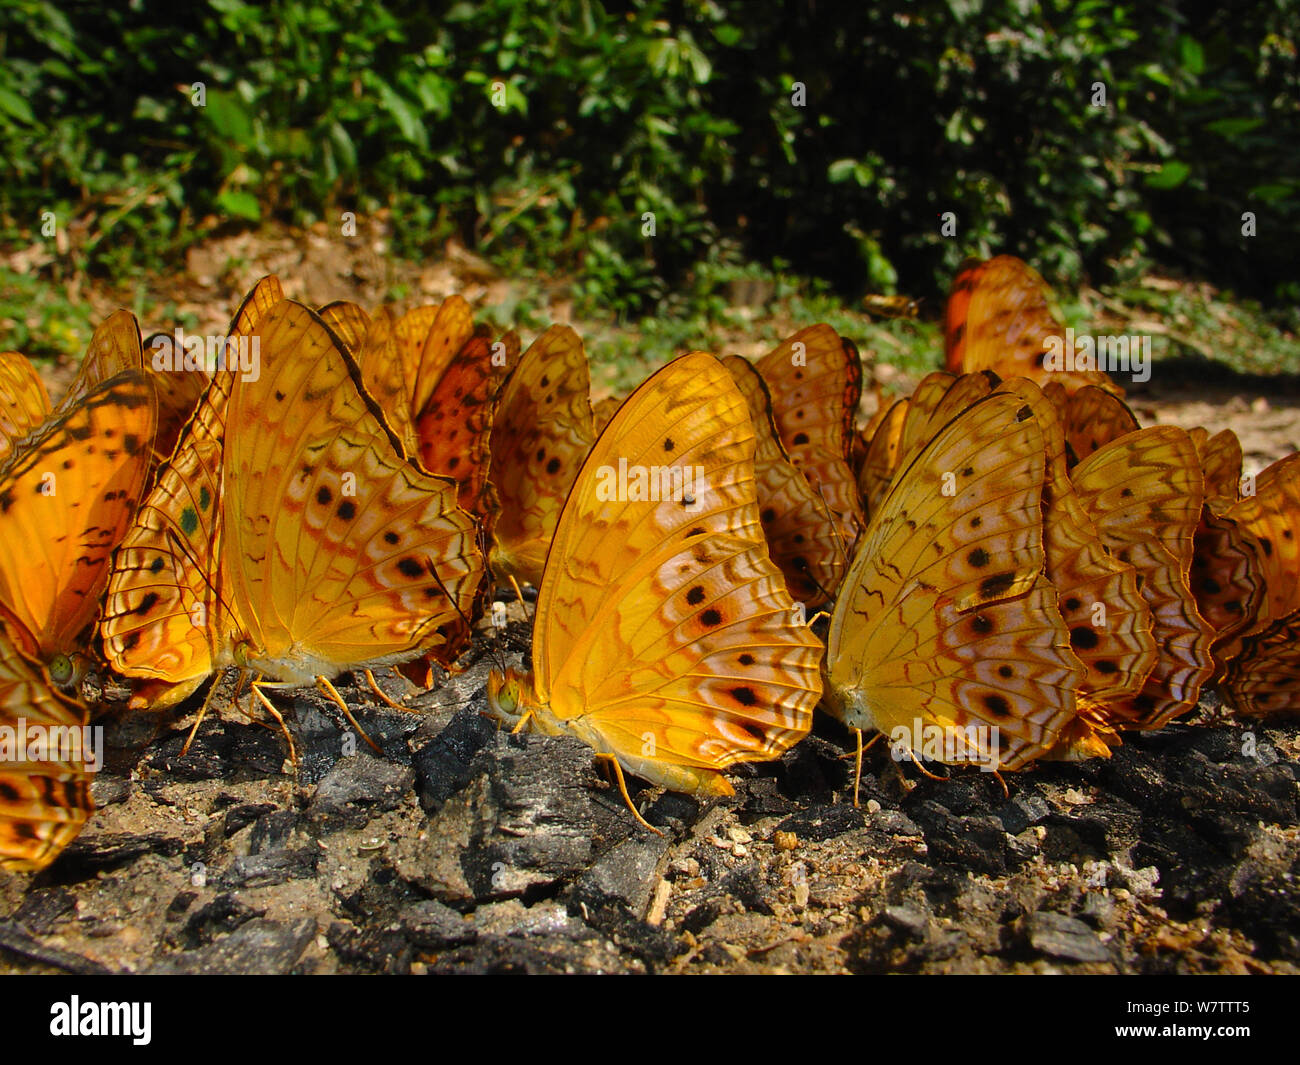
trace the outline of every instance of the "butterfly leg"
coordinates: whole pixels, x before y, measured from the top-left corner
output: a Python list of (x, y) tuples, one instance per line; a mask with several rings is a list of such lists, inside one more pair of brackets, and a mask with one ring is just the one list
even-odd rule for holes
[(517, 723), (511, 728), (511, 734), (517, 734), (523, 731), (526, 725), (533, 715), (532, 708), (527, 708), (521, 716)]
[(181, 758), (185, 757), (209, 708), (211, 702), (218, 686), (219, 677), (215, 677), (200, 709), (194, 724), (181, 749)]
[(347, 705), (328, 678), (321, 675), (316, 678), (317, 688), (328, 698), (339, 707), (347, 719), (371, 748), (378, 754), (383, 755), (382, 749), (374, 743), (365, 731), (354, 718)]
[(645, 820), (633, 804), (627, 789), (622, 768), (616, 756), (598, 752), (595, 757), (608, 761), (612, 766), (620, 792), (628, 808), (636, 820), (643, 826), (656, 835), (662, 836), (663, 832)]
[(383, 702), (390, 707), (401, 711), (413, 713), (418, 712), (411, 707), (406, 706), (395, 701), (385, 694), (378, 685), (373, 673), (370, 669), (365, 669), (363, 673), (369, 686), (376, 696)]
[(296, 769), (298, 763), (295, 746), (290, 732), (282, 716), (269, 699), (262, 691), (257, 681), (253, 681), (250, 689), (253, 695), (279, 724), (289, 746), (291, 762)]
[(905, 747), (906, 752), (909, 756), (918, 770), (925, 776), (930, 779), (937, 781), (945, 781), (950, 778), (939, 776), (927, 770), (910, 747)]
[(859, 804), (859, 789), (862, 766), (862, 759), (863, 753), (876, 743), (883, 735), (883, 733), (877, 733), (864, 745), (862, 741), (862, 729), (854, 728), (850, 730), (856, 735), (856, 750), (841, 756), (841, 761), (850, 758), (855, 758), (854, 795), (854, 803), (855, 809)]
[(996, 778), (1002, 790), (1004, 798), (1010, 800), (1009, 789), (1004, 779), (999, 771), (995, 769), (991, 771), (993, 776)]

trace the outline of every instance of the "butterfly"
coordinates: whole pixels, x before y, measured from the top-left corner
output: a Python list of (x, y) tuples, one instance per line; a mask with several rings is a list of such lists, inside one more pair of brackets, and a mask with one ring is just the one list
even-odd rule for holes
[[(1140, 577), (1134, 567), (1108, 552), (1068, 473), (1069, 448), (1055, 409), (1039, 387), (1026, 378), (1013, 378), (996, 386), (998, 390), (1017, 394), (1032, 408), (1044, 434), (1046, 464), (1043, 500), (1043, 536), (1045, 572), (1055, 590), (1059, 612), (1069, 632), (1070, 647), (1087, 671), (1077, 687), (1077, 718), (1067, 722), (1048, 757), (1072, 759), (1109, 755), (1109, 749), (1121, 742), (1107, 715), (1106, 704), (1136, 696), (1142, 689), (1159, 653), (1150, 610), (1139, 590)], [(962, 383), (972, 379), (976, 394), (990, 385), (983, 374), (960, 378), (936, 409), (937, 420), (943, 421), (943, 408), (962, 395)]]
[(1152, 626), (1160, 652), (1139, 694), (1106, 702), (1106, 715), (1116, 726), (1132, 729), (1153, 729), (1192, 709), (1214, 668), (1209, 648), (1214, 632), (1199, 613), (1188, 582), (1193, 552), (1193, 536), (1202, 510), (1203, 478), (1192, 441), (1183, 429), (1168, 425), (1145, 428), (1122, 436), (1089, 455), (1071, 471), (1071, 479), (1104, 544), (1117, 558), (1133, 566), (1141, 577), (1140, 592), (1151, 610)]
[(414, 412), (424, 411), (430, 397), (451, 361), (475, 333), (471, 307), (461, 296), (453, 295), (441, 304), (418, 307), (406, 313), (395, 324), (395, 340), (410, 392), (409, 409)]
[[(223, 450), (226, 433), (227, 404), (236, 375), (230, 368), (213, 369), (200, 401), (170, 459), (159, 467), (152, 488), (117, 551), (100, 628), (102, 636), (112, 633), (119, 643), (106, 646), (108, 661), (131, 678), (130, 709), (175, 706), (194, 692), (213, 672), (235, 663), (228, 634), (241, 628), (228, 600), (211, 581), (223, 549)], [(260, 278), (237, 307), (226, 336), (251, 343), (259, 324), (283, 298), (283, 289), (274, 274)], [(138, 625), (129, 618), (136, 611), (158, 618)], [(173, 559), (172, 552), (183, 545), (184, 559)], [(166, 569), (167, 577), (154, 581)]]
[(862, 456), (858, 471), (858, 487), (865, 516), (869, 517), (878, 507), (898, 467), (903, 428), (911, 402), (904, 397), (881, 409), (860, 435)]
[(546, 556), (568, 492), (595, 439), (589, 396), (589, 366), (582, 342), (573, 328), (555, 324), (539, 336), (517, 362), (499, 393), (490, 441), (490, 475), (500, 507), (492, 532), (491, 567), (500, 580), (510, 577), (527, 584), (540, 585)]
[(1300, 571), (1300, 547), (1297, 518), (1300, 513), (1300, 454), (1293, 453), (1266, 468), (1255, 478), (1252, 491), (1227, 507), (1225, 514), (1244, 534), (1255, 550), (1255, 582), (1263, 587), (1263, 596), (1249, 624), (1225, 642), (1221, 652), (1225, 674), (1221, 686), (1227, 702), (1243, 714), (1259, 717), (1300, 710), (1300, 596), (1295, 575)]
[(231, 663), (274, 680), (253, 687), (315, 685), (343, 706), (329, 681), (343, 671), (400, 663), (444, 642), (444, 630), (470, 611), (483, 571), (473, 519), (456, 506), (454, 482), (425, 474), (410, 462), (362, 384), (360, 370), (319, 316), (300, 304), (281, 300), (256, 322), (252, 335), (260, 341), (261, 372), (255, 380), (229, 374), (216, 380), (119, 552), (101, 627), (106, 654), (117, 672), (174, 686), (169, 702), (193, 690), (215, 670)]
[(735, 763), (777, 758), (807, 733), (820, 691), (820, 641), (797, 620), (780, 572), (769, 559), (756, 500), (753, 461), (755, 441), (746, 401), (719, 360), (698, 351), (677, 359), (645, 381), (620, 407), (582, 466), (562, 511), (537, 598), (531, 673), (493, 672), (487, 690), (490, 710), (505, 722), (554, 735), (575, 735), (624, 770), (671, 789), (701, 795), (727, 795), (734, 791), (722, 772)]
[(863, 297), (863, 305), (868, 312), (877, 317), (886, 318), (902, 318), (915, 319), (919, 313), (920, 301), (903, 295), (891, 295), (869, 294)]
[(958, 272), (951, 287), (945, 311), (945, 366), (954, 373), (991, 369), (1004, 379), (1023, 375), (1041, 386), (1054, 380), (1070, 391), (1091, 384), (1114, 393), (1120, 391), (1107, 375), (1096, 370), (1052, 369), (1046, 363), (1051, 344), (1064, 345), (1065, 330), (1049, 303), (1050, 291), (1039, 274), (1018, 258), (1002, 255), (985, 261), (969, 260)]
[(318, 309), (318, 314), (323, 322), (331, 329), (346, 349), (358, 362), (362, 362), (360, 354), (361, 349), (371, 325), (371, 317), (364, 309), (354, 302), (343, 300), (338, 300), (324, 305)]
[(597, 434), (603, 430), (626, 397), (616, 396), (608, 396), (594, 402), (591, 405), (594, 430)]
[(1054, 379), (1045, 385), (1043, 391), (1056, 408), (1070, 449), (1070, 465), (1072, 466), (1106, 444), (1140, 428), (1138, 419), (1124, 401), (1113, 394), (1095, 386), (1087, 385), (1071, 392)]
[(756, 439), (755, 470), (760, 516), (772, 560), (780, 567), (791, 595), (810, 610), (830, 600), (838, 588), (848, 561), (829, 508), (790, 460), (779, 440), (773, 419), (770, 396), (759, 372), (746, 360), (736, 355), (721, 360), (747, 401)]
[(519, 358), (519, 338), (511, 333), (494, 342), (487, 326), (478, 326), (442, 370), (422, 405), (413, 409), (420, 465), (427, 471), (452, 477), (458, 483), (460, 506), (490, 524), (496, 503), (487, 492), (490, 455), (490, 437), (495, 403), (509, 363)]
[(1015, 394), (996, 391), (977, 400), (939, 429), (899, 472), (867, 525), (832, 613), (827, 643), (827, 705), (833, 715), (857, 732), (874, 729), (888, 736), (896, 751), (935, 756), (948, 763), (973, 762), (994, 770), (1018, 768), (1051, 748), (1077, 710), (1077, 690), (1087, 674), (1071, 646), (1070, 633), (1058, 609), (1056, 592), (1046, 575), (1043, 542), (1043, 499), (1047, 468), (1044, 411)]
[(865, 521), (854, 471), (849, 461), (855, 437), (854, 422), (862, 388), (861, 361), (856, 347), (828, 326), (817, 323), (785, 339), (755, 364), (772, 397), (773, 415), (783, 448), (830, 508), (846, 553), (850, 554)]
[(94, 809), (82, 740), (87, 717), (85, 706), (57, 691), (37, 663), (21, 653), (0, 625), (0, 869), (12, 871), (37, 871), (47, 866), (75, 838)]
[(1193, 551), (1189, 580), (1198, 611), (1216, 632), (1212, 649), (1216, 666), (1215, 677), (1221, 677), (1226, 659), (1222, 649), (1258, 617), (1265, 590), (1260, 571), (1258, 542), (1226, 511), (1240, 498), (1243, 460), (1240, 442), (1232, 430), (1224, 430), (1212, 437), (1203, 429), (1189, 431), (1203, 470), (1205, 494), (1200, 520), (1193, 537)]
[(0, 617), (23, 652), (41, 661), (56, 684), (70, 686), (78, 681), (88, 629), (95, 620), (115, 549), (130, 524), (150, 473), (156, 420), (156, 400), (152, 382), (135, 371), (109, 378), (49, 417), (40, 427), (16, 443), (0, 467)]
[(420, 444), (410, 403), (411, 384), (408, 378), (408, 368), (400, 355), (397, 340), (397, 323), (388, 307), (381, 307), (356, 341), (357, 360), (365, 387), (381, 410), (387, 423), (401, 442), (407, 457), (418, 456)]
[(46, 420), (51, 409), (47, 391), (34, 365), (20, 353), (12, 351), (0, 352), (0, 464), (18, 441)]
[(192, 414), (209, 378), (201, 368), (211, 353), (215, 359), (217, 338), (191, 337), (186, 343), (195, 349), (190, 351), (177, 348), (175, 335), (157, 334), (150, 337), (147, 345), (142, 343), (139, 325), (134, 315), (125, 310), (118, 310), (106, 318), (95, 330), (76, 376), (55, 410), (56, 415), (66, 412), (102, 383), (121, 374), (136, 374), (149, 378), (156, 397), (157, 416), (153, 439), (154, 464), (169, 455), (184, 425)]

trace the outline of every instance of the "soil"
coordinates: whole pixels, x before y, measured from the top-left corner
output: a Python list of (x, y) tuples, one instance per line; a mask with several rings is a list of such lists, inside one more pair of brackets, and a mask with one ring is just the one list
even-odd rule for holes
[[(704, 802), (630, 782), (634, 801), (661, 836), (639, 827), (587, 747), (577, 741), (504, 733), (483, 715), (486, 671), (526, 650), (529, 627), (517, 602), (504, 632), (480, 634), (461, 671), (422, 693), (387, 671), (379, 681), (408, 711), (388, 709), (355, 680), (339, 686), (378, 755), (314, 691), (275, 695), (295, 738), (296, 765), (278, 728), (236, 710), (229, 676), (186, 754), (181, 753), (198, 701), (166, 715), (120, 713), (124, 691), (108, 688), (108, 759), (94, 786), (97, 814), (52, 867), (35, 876), (0, 873), (0, 972), (327, 973), (339, 972), (1300, 973), (1300, 724), (1232, 722), (1209, 692), (1193, 719), (1130, 738), (1107, 760), (1039, 765), (1000, 780), (972, 769), (932, 780), (878, 748), (869, 751), (855, 807), (848, 736), (827, 720), (780, 762), (735, 771), (735, 797)], [(1141, 421), (1236, 429), (1253, 470), (1300, 446), (1296, 394), (1273, 381), (1172, 379), (1157, 370), (1151, 387), (1133, 400)], [(394, 281), (380, 246), (344, 263), (302, 239), (259, 248), (258, 268), (235, 280), (215, 264), (232, 261), (229, 247), (196, 251), (182, 294), (218, 329), (236, 290), (270, 269), (297, 280), (290, 293), (316, 303), (343, 296), (376, 303)], [(494, 280), (476, 281), (450, 261), (406, 279), (417, 303), (477, 284), (490, 299)]]

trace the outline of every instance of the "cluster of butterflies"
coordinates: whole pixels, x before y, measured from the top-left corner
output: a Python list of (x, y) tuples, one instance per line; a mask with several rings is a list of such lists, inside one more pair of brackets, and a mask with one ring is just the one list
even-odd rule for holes
[[(1300, 659), (1297, 548), (1291, 522), (1300, 505), (1300, 454), (1245, 480), (1236, 435), (1140, 424), (1105, 374), (1046, 370), (1044, 337), (1062, 333), (1041, 279), (1021, 261), (1003, 256), (962, 270), (948, 299), (947, 367), (857, 429), (863, 367), (856, 347), (823, 324), (800, 330), (756, 363), (695, 352), (672, 361), (623, 400), (590, 404), (588, 359), (574, 330), (552, 325), (525, 351), (513, 332), (496, 338), (458, 297), (399, 316), (340, 301), (314, 310), (285, 298), (276, 278), (262, 279), (236, 312), (225, 349), (245, 357), (205, 362), (164, 334), (142, 341), (135, 318), (118, 311), (97, 330), (77, 380), (56, 409), (26, 358), (0, 354), (0, 724), (85, 725), (79, 684), (87, 665), (128, 681), (134, 707), (176, 705), (230, 666), (254, 676), (250, 696), (275, 716), (268, 689), (314, 685), (348, 713), (331, 680), (352, 671), (392, 666), (423, 685), (464, 651), (495, 587), (536, 585), (531, 671), (495, 670), (486, 686), (490, 712), (513, 726), (578, 736), (621, 771), (694, 795), (731, 794), (727, 766), (778, 757), (808, 733), (818, 703), (854, 731), (888, 734), (916, 756), (925, 729), (945, 737), (940, 759), (1011, 771), (1036, 759), (1104, 756), (1126, 729), (1154, 729), (1195, 707), (1202, 686), (1214, 681), (1237, 712), (1258, 716), (1295, 708)], [(0, 764), (0, 868), (41, 869), (74, 837), (92, 810), (85, 764), (52, 750), (35, 759), (18, 750)], [(820, 607), (830, 612), (825, 642), (814, 631)]]

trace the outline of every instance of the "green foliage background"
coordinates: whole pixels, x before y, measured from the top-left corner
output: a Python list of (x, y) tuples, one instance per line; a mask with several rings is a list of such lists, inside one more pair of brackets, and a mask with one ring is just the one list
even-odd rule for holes
[[(0, 242), (37, 240), (42, 210), (86, 225), (73, 268), (117, 273), (167, 261), (213, 228), (274, 218), (300, 223), (389, 207), (399, 252), (416, 256), (453, 234), (506, 267), (572, 275), (581, 308), (642, 314), (702, 279), (752, 263), (828, 280), (843, 296), (941, 285), (965, 255), (1018, 252), (1058, 279), (1114, 280), (1157, 262), (1282, 305), (1300, 302), (1292, 245), (1300, 220), (1300, 7), (1286, 0), (1227, 6), (1124, 2), (920, 2), (883, 5), (817, 0), (765, 5), (732, 0), (489, 0), (441, 5), (412, 0), (207, 0), (203, 3), (6, 0), (0, 11)], [(941, 237), (938, 216), (953, 211), (959, 237)], [(1257, 215), (1258, 237), (1241, 236), (1242, 212)], [(656, 236), (641, 235), (644, 211), (655, 212)], [(192, 105), (192, 83), (205, 83), (206, 107)], [(806, 106), (792, 104), (793, 83), (806, 85)], [(1106, 106), (1092, 107), (1095, 82), (1105, 84)]]

